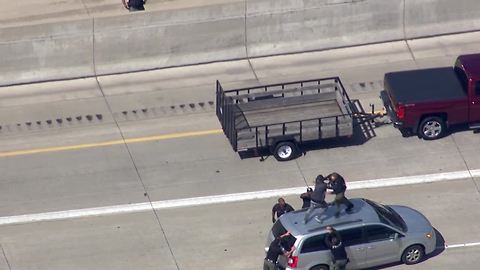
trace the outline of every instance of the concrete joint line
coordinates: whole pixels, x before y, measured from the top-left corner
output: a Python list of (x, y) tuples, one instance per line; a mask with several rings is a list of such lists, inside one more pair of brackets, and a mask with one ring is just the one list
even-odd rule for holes
[[(42, 213), (0, 217), (0, 225), (6, 225), (70, 219), (117, 214), (127, 214), (129, 213), (185, 207), (224, 203), (229, 203), (249, 200), (264, 199), (282, 196), (293, 195), (297, 195), (305, 191), (305, 186), (300, 187), (288, 188), (273, 190), (268, 190), (249, 192), (189, 198), (158, 201), (152, 201), (140, 203), (119, 205), (91, 208)], [(480, 177), (480, 169), (475, 170), (459, 171), (433, 174), (388, 178), (351, 182), (348, 185), (349, 190), (377, 188), (429, 183), (445, 181), (451, 181), (463, 179), (468, 179), (472, 177)]]
[(259, 79), (253, 66), (251, 62), (251, 57), (249, 56), (248, 47), (248, 27), (247, 22), (248, 18), (247, 16), (248, 4), (248, 0), (245, 0), (244, 4), (245, 8), (244, 13), (244, 35), (245, 37), (244, 42), (246, 57), (246, 61), (247, 59), (250, 68), (254, 76), (256, 81), (259, 82)]
[(8, 259), (6, 255), (5, 251), (3, 247), (4, 246), (0, 244), (1, 249), (2, 251), (2, 255), (3, 253), (4, 258), (9, 270), (10, 270), (12, 269)]
[(403, 11), (402, 22), (404, 41), (405, 43), (411, 56), (413, 61), (414, 61), (416, 67), (418, 68), (418, 65), (414, 54), (413, 51), (410, 46), (409, 42), (407, 38), (406, 27), (406, 0), (403, 0)]
[(91, 34), (92, 40), (92, 62), (93, 76), (95, 79), (100, 90), (101, 90), (101, 86), (99, 81), (98, 78), (97, 70), (96, 65), (96, 52), (95, 41), (96, 43), (95, 34), (95, 19), (96, 18), (92, 17), (92, 30)]
[(84, 0), (81, 0), (81, 2), (84, 8), (87, 15), (90, 16), (91, 16), (90, 12), (87, 6), (88, 5), (86, 5)]

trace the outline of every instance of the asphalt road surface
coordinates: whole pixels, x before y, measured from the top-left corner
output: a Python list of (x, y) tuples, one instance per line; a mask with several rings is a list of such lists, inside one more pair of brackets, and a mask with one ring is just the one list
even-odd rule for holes
[[(270, 210), (277, 197), (243, 200), (234, 202), (198, 205), (198, 197), (216, 198), (211, 196), (301, 187), (311, 183), (316, 175), (338, 171), (350, 182), (397, 177), (411, 177), (463, 171), (467, 176), (430, 183), (350, 190), (349, 197), (364, 197), (388, 204), (402, 204), (417, 208), (429, 218), (449, 247), (440, 242), (437, 255), (416, 266), (393, 265), (386, 269), (476, 269), (480, 261), (480, 212), (479, 177), (475, 173), (480, 167), (480, 136), (460, 127), (443, 139), (429, 142), (413, 137), (404, 138), (390, 125), (375, 126), (368, 135), (358, 131), (352, 140), (328, 141), (293, 161), (280, 163), (271, 157), (262, 162), (257, 158), (240, 159), (221, 132), (214, 111), (214, 83), (217, 78), (227, 87), (340, 75), (346, 84), (351, 97), (359, 99), (366, 108), (371, 103), (380, 108), (379, 92), (382, 88), (383, 73), (389, 71), (451, 64), (458, 53), (473, 52), (479, 39), (477, 35), (466, 34), (419, 41), (412, 53), (401, 42), (330, 51), (256, 59), (250, 65), (247, 61), (230, 62), (154, 71), (89, 79), (0, 88), (0, 221), (0, 269), (173, 269), (258, 269), (262, 266), (264, 241), (270, 226)], [(184, 199), (183, 207), (152, 210), (153, 203)], [(89, 211), (101, 207), (118, 210), (116, 214), (105, 215)], [(47, 218), (62, 210), (62, 219), (34, 220), (41, 213)], [(297, 194), (285, 198), (296, 207), (301, 206)], [(24, 223), (10, 224), (6, 221), (23, 216)], [(76, 210), (80, 217), (69, 219), (68, 210)], [(128, 210), (129, 205), (143, 207)]]

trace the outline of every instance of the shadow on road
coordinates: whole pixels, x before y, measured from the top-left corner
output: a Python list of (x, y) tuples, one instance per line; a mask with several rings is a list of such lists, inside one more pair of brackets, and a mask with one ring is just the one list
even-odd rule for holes
[[(375, 128), (382, 126), (384, 125), (380, 122), (375, 122), (368, 120), (368, 116), (363, 118), (360, 117), (353, 120), (353, 135), (350, 137), (340, 137), (327, 139), (311, 142), (307, 142), (299, 146), (299, 153), (294, 159), (305, 155), (309, 152), (318, 150), (361, 145), (365, 143), (374, 137), (376, 137)], [(260, 149), (256, 151), (239, 152), (240, 159), (260, 157), (260, 161), (263, 161), (270, 157), (271, 153), (266, 149)], [(358, 112), (365, 113), (365, 112), (360, 103), (356, 100), (353, 100)]]

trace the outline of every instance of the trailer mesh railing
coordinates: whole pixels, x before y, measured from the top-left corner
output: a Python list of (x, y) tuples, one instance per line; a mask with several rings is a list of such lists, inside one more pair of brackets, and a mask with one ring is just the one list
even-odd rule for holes
[(285, 97), (288, 95), (297, 95), (300, 91), (300, 96), (304, 96), (305, 92), (310, 93), (314, 92), (321, 93), (322, 89), (334, 87), (335, 91), (340, 93), (343, 102), (348, 111), (344, 114), (328, 117), (307, 119), (296, 121), (272, 123), (265, 125), (252, 126), (247, 124), (247, 129), (255, 130), (255, 138), (257, 149), (260, 145), (259, 131), (262, 130), (265, 145), (268, 145), (270, 129), (275, 126), (282, 125), (282, 134), (286, 136), (286, 125), (297, 123), (299, 132), (300, 142), (303, 138), (303, 126), (305, 122), (312, 121), (318, 121), (318, 139), (322, 139), (322, 127), (325, 120), (335, 118), (336, 135), (339, 136), (339, 118), (344, 117), (352, 117), (351, 101), (339, 77), (331, 77), (329, 78), (274, 84), (263, 86), (243, 88), (231, 90), (224, 90), (219, 81), (216, 82), (216, 114), (221, 124), (224, 133), (227, 137), (234, 150), (237, 151), (237, 143), (238, 131), (235, 125), (235, 114), (243, 114), (236, 104), (242, 103), (246, 103), (263, 98), (278, 97)]

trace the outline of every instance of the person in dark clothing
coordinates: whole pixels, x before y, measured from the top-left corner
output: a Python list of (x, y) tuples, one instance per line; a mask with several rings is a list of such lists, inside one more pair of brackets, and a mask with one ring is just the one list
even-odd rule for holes
[(311, 194), (313, 193), (313, 189), (310, 187), (308, 187), (307, 190), (307, 192), (301, 194), (300, 197), (303, 200), (302, 209), (305, 208), (309, 208), (311, 204)]
[(146, 4), (147, 0), (122, 0), (122, 2), (125, 8), (129, 10), (130, 12), (135, 11), (141, 11), (145, 10), (144, 5)]
[(266, 270), (277, 270), (277, 260), (280, 255), (284, 255), (289, 258), (295, 249), (293, 241), (289, 241), (290, 232), (289, 234), (288, 230), (285, 234), (281, 235), (274, 240), (270, 245), (264, 260), (264, 264), (263, 269)]
[(310, 206), (306, 212), (305, 215), (304, 219), (304, 223), (305, 223), (309, 222), (310, 216), (314, 209), (319, 208), (321, 208), (326, 209), (328, 205), (325, 201), (325, 197), (327, 188), (327, 184), (325, 183), (325, 179), (322, 175), (318, 175), (315, 180), (315, 186), (313, 191), (311, 195), (310, 196), (311, 202)]
[(282, 198), (279, 198), (277, 203), (273, 206), (272, 211), (272, 221), (274, 224), (276, 220), (275, 218), (275, 214), (277, 218), (277, 219), (285, 213), (289, 212), (294, 211), (294, 208), (292, 206), (285, 202), (286, 201)]
[(345, 192), (347, 188), (346, 185), (344, 178), (340, 175), (335, 172), (327, 176), (328, 180), (329, 178), (329, 188), (333, 190), (328, 194), (335, 194), (335, 198), (333, 202), (336, 206), (336, 212), (335, 216), (338, 217), (340, 213), (340, 208), (342, 203), (346, 205), (346, 213), (350, 213), (354, 206), (345, 196)]
[(349, 260), (344, 246), (340, 234), (332, 227), (327, 225), (326, 229), (328, 233), (325, 238), (325, 242), (326, 246), (330, 249), (332, 254), (333, 270), (345, 270), (347, 264)]

